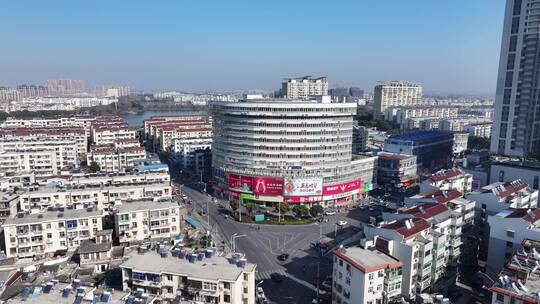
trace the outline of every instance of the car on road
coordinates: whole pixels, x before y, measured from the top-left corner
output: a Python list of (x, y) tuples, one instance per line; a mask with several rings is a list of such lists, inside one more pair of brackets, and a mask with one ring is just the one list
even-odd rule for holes
[(285, 261), (289, 258), (289, 254), (285, 253), (284, 253), (280, 255), (279, 254), (278, 259), (281, 261)]
[(325, 214), (325, 215), (329, 216), (334, 215), (337, 213), (334, 211), (328, 210), (330, 211), (326, 211)]
[(337, 222), (338, 227), (339, 226), (343, 226), (347, 225), (347, 221), (341, 220)]
[(282, 274), (276, 273), (272, 273), (270, 276), (273, 281), (277, 283), (281, 283), (284, 279), (284, 276)]
[(257, 299), (262, 300), (266, 299), (266, 297), (264, 291), (262, 287), (257, 287), (257, 292), (256, 290), (257, 294), (256, 295)]

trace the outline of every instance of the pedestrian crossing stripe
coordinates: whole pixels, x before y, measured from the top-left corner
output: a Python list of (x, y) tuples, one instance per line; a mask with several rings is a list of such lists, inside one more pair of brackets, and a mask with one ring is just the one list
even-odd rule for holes
[(277, 273), (282, 275), (286, 277), (288, 277), (288, 274), (282, 269), (278, 269), (276, 270), (262, 271), (264, 272), (258, 271), (257, 270), (255, 278), (257, 280), (264, 280), (271, 279), (272, 272), (273, 273)]

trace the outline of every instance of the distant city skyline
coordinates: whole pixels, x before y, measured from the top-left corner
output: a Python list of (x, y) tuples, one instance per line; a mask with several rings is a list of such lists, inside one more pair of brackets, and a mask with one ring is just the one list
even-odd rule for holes
[(201, 3), (197, 2), (164, 2), (157, 5), (146, 2), (113, 2), (97, 1), (81, 3), (66, 1), (48, 2), (32, 1), (21, 3), (13, 1), (0, 3), (0, 26), (6, 45), (0, 60), (0, 85), (41, 84), (47, 79), (67, 78), (84, 80), (88, 88), (102, 84), (124, 84), (139, 90), (173, 89), (190, 91), (225, 90), (278, 90), (283, 78), (310, 75), (328, 77), (330, 87), (357, 86), (371, 93), (378, 80), (403, 80), (421, 83), (427, 95), (431, 92), (443, 93), (493, 95), (495, 91), (504, 7), (503, 0), (453, 1), (413, 1), (398, 0), (390, 2), (375, 1), (343, 1), (330, 6), (327, 2), (294, 3), (277, 1), (271, 3), (254, 3), (247, 1)]

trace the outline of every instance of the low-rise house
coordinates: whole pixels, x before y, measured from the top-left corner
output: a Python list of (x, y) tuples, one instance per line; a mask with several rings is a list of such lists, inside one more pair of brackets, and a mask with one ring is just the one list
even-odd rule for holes
[(93, 268), (95, 272), (103, 272), (109, 269), (109, 265), (113, 260), (120, 261), (123, 257), (123, 247), (114, 247), (112, 238), (113, 230), (108, 228), (107, 230), (97, 231), (95, 234), (95, 238), (90, 240), (85, 240), (81, 242), (77, 252), (79, 259), (79, 265), (83, 268)]
[(63, 250), (74, 250), (79, 246), (82, 241), (92, 239), (98, 231), (102, 230), (102, 212), (94, 209), (67, 209), (63, 210), (49, 211), (33, 214), (20, 214), (13, 218), (6, 219), (3, 225), (4, 231), (4, 244), (5, 252), (7, 257), (29, 257), (47, 255), (53, 255), (55, 252)]
[(183, 209), (175, 202), (169, 200), (165, 201), (135, 201), (123, 203), (116, 208), (115, 217), (115, 228), (116, 236), (121, 244), (141, 242), (145, 240), (169, 240), (181, 233), (181, 228), (186, 218)]
[(401, 298), (402, 263), (398, 260), (374, 248), (351, 247), (346, 249), (342, 248), (333, 251), (333, 272), (332, 303), (353, 303), (357, 304), (380, 303), (390, 303)]
[(456, 190), (463, 194), (471, 192), (472, 188), (472, 184), (473, 176), (469, 174), (458, 168), (451, 169), (445, 170), (440, 170), (430, 176), (420, 184), (420, 192), (428, 192), (438, 190)]
[(224, 257), (211, 254), (205, 258), (205, 254), (184, 256), (172, 256), (166, 251), (159, 253), (153, 251), (140, 254), (135, 253), (121, 265), (123, 289), (139, 290), (150, 295), (158, 295), (165, 300), (171, 300), (177, 298), (182, 298), (188, 301), (207, 303), (255, 304), (255, 278), (256, 264), (247, 263), (243, 258)]

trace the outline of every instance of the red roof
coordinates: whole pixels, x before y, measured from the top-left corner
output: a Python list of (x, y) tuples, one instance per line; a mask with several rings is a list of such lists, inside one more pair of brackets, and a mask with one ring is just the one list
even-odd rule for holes
[(452, 200), (459, 198), (463, 196), (459, 191), (453, 189), (451, 190), (438, 190), (430, 192), (426, 192), (418, 194), (418, 196), (420, 196), (424, 198), (430, 198), (430, 197), (434, 199), (439, 203), (440, 203), (444, 204), (449, 202)]
[(504, 183), (502, 186), (504, 186), (504, 191), (499, 192), (498, 195), (500, 198), (504, 198), (509, 196), (520, 190), (527, 188), (528, 186), (527, 184), (518, 179), (518, 180), (511, 182)]
[(409, 214), (415, 217), (426, 219), (428, 219), (445, 212), (449, 210), (447, 206), (443, 204), (437, 203), (429, 203), (427, 204), (418, 205), (416, 206), (408, 209), (402, 212), (402, 213)]
[(436, 182), (446, 180), (463, 174), (464, 173), (460, 170), (456, 168), (452, 169), (446, 170), (441, 170), (431, 175), (428, 179), (433, 182)]
[[(387, 229), (394, 230), (400, 234), (407, 238), (414, 236), (419, 233), (431, 227), (428, 221), (422, 218), (415, 218), (411, 219), (404, 219), (398, 220), (382, 226), (382, 228)], [(408, 221), (413, 224), (408, 229), (406, 222)]]
[(511, 208), (510, 210), (514, 211), (506, 216), (505, 218), (521, 218), (531, 223), (535, 223), (536, 221), (540, 220), (540, 209), (537, 208), (525, 209), (524, 208), (518, 209)]

